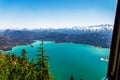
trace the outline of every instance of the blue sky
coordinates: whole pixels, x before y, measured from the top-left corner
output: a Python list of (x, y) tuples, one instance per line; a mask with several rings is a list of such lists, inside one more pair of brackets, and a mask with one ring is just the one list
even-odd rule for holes
[(81, 26), (93, 25), (102, 24), (113, 24), (114, 20), (115, 11), (117, 2), (117, 0), (0, 0), (0, 29), (7, 28), (28, 28), (32, 29), (35, 28), (39, 28), (58, 27), (64, 27)]

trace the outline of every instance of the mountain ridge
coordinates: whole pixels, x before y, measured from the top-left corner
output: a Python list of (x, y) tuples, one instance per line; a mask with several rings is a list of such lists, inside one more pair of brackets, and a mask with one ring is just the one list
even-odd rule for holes
[(40, 28), (36, 29), (38, 28), (34, 29), (25, 28), (17, 29), (8, 29), (10, 28), (6, 29), (1, 29), (0, 32), (2, 31), (9, 30), (16, 30), (29, 31), (27, 30), (31, 31), (32, 30), (36, 31), (41, 30), (60, 30), (64, 29), (69, 30), (67, 29), (72, 30), (84, 30), (95, 31), (99, 30), (97, 31), (104, 30), (113, 30), (113, 25), (109, 24), (101, 24), (99, 25), (85, 26), (76, 26), (68, 27), (64, 27), (50, 28)]
[[(0, 49), (7, 50), (8, 50), (15, 46), (20, 45), (30, 44), (34, 42), (34, 40), (38, 40), (53, 41), (57, 43), (63, 43), (68, 42), (69, 44), (69, 42), (81, 44), (86, 44), (95, 46), (100, 47), (109, 48), (110, 46), (112, 35), (112, 29), (113, 31), (112, 25), (108, 26), (109, 25), (99, 25), (101, 26), (96, 26), (98, 28), (95, 28), (95, 26), (91, 27), (93, 26), (89, 26), (89, 28), (83, 29), (73, 28), (69, 29), (71, 28), (54, 29), (36, 29), (30, 30), (26, 29), (22, 30), (14, 30), (8, 29), (3, 32), (0, 34), (1, 36), (5, 36), (5, 38), (4, 39), (0, 41), (1, 47), (0, 45)], [(91, 29), (92, 28), (94, 29)]]

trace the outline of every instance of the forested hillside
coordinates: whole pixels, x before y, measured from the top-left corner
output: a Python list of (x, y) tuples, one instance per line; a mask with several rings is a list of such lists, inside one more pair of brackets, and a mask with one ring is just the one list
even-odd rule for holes
[(43, 46), (39, 48), (39, 52), (37, 56), (38, 56), (37, 62), (36, 60), (35, 62), (33, 58), (31, 61), (27, 55), (27, 52), (24, 48), (21, 52), (21, 57), (19, 56), (14, 55), (16, 54), (5, 54), (4, 52), (0, 52), (0, 80), (54, 80), (53, 77), (50, 72), (49, 67), (48, 61), (49, 57), (45, 55), (44, 51), (45, 52), (43, 45), (43, 42), (41, 45)]
[(71, 43), (86, 44), (95, 46), (100, 47), (109, 48), (110, 46), (112, 35), (112, 31), (92, 31), (94, 32), (88, 31), (77, 31), (77, 33), (75, 29), (75, 31), (71, 30), (67, 30), (68, 32), (67, 34), (65, 30), (63, 31), (56, 30), (52, 31), (48, 30), (36, 30), (38, 31), (30, 30), (25, 30), (27, 31), (21, 30), (7, 30), (5, 31), (1, 34), (1, 37), (4, 36), (4, 40), (3, 38), (0, 42), (1, 46), (0, 44), (0, 49), (4, 50), (8, 50), (12, 49), (12, 47), (19, 45), (23, 45), (30, 44), (34, 42), (34, 40), (40, 40), (49, 41), (53, 41), (57, 43)]

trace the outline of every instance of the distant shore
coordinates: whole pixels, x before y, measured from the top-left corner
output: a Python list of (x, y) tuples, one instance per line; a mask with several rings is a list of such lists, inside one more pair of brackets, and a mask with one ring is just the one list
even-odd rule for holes
[(29, 40), (15, 40), (13, 41), (1, 41), (0, 48), (0, 50), (7, 51), (12, 50), (12, 48), (16, 46), (25, 45), (31, 44), (35, 41), (31, 40), (27, 41)]
[[(38, 41), (42, 41), (40, 40), (32, 40), (28, 41), (27, 39), (27, 41), (23, 40), (19, 41), (15, 41), (10, 43), (6, 42), (6, 44), (0, 45), (0, 50), (6, 51), (13, 50), (11, 49), (17, 46), (26, 45), (31, 45), (37, 42)], [(72, 42), (63, 42), (49, 41), (44, 41), (47, 42), (54, 42), (56, 44), (62, 44), (66, 43), (75, 44), (79, 44), (91, 46), (98, 48), (104, 48), (109, 49), (106, 47), (97, 46), (93, 45), (87, 44)]]

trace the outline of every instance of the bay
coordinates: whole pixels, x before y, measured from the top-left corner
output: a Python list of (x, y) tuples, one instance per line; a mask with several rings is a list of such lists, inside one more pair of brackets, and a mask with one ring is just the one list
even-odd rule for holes
[[(108, 62), (106, 61), (101, 61), (100, 58), (109, 57), (110, 49), (106, 48), (100, 48), (88, 45), (81, 44), (65, 43), (60, 43), (58, 44), (54, 42), (45, 41), (44, 43), (44, 47), (46, 51), (45, 54), (49, 56), (50, 57), (49, 61), (51, 74), (53, 75), (55, 80), (70, 80), (71, 75), (73, 75), (74, 79), (75, 80), (81, 80), (79, 79), (86, 80), (99, 80), (104, 77), (106, 76), (107, 72)], [(25, 48), (28, 53), (28, 55), (31, 60), (33, 57), (35, 61), (37, 59), (38, 49), (40, 47), (41, 41), (37, 41), (32, 44), (28, 45), (18, 46), (14, 47), (10, 52), (10, 54), (14, 54), (13, 53), (20, 56), (21, 54), (21, 50)]]

